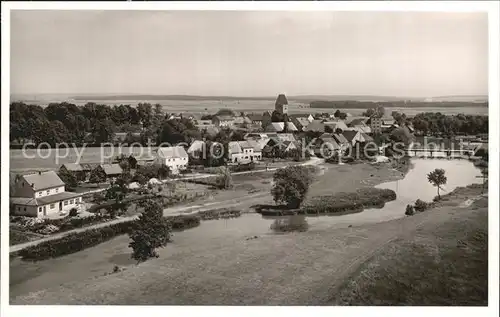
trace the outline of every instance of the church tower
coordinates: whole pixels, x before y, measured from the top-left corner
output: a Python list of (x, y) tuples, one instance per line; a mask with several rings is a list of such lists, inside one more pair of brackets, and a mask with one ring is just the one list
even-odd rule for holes
[(288, 102), (286, 96), (283, 94), (279, 94), (276, 100), (275, 105), (275, 111), (276, 111), (282, 114), (287, 114), (288, 112)]

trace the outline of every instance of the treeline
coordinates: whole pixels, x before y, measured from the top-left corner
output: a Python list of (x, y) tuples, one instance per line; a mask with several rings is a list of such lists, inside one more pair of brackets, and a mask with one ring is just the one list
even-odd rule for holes
[(126, 138), (121, 142), (130, 143), (138, 142), (146, 145), (149, 140), (157, 144), (164, 142), (174, 143), (187, 142), (194, 138), (199, 138), (201, 132), (187, 119), (175, 119), (169, 120), (169, 115), (162, 112), (162, 106), (158, 104), (141, 103), (136, 108), (129, 105), (110, 106), (102, 104), (90, 103), (80, 106), (66, 102), (49, 104), (46, 108), (36, 105), (31, 105), (16, 102), (10, 104), (10, 139), (11, 143), (24, 144), (27, 140), (37, 145), (45, 141), (52, 146), (58, 143), (73, 143), (77, 145), (90, 144), (101, 144), (115, 141), (115, 132), (126, 133)]
[(457, 114), (459, 115), (447, 115), (437, 112), (427, 112), (423, 113), (420, 113), (413, 117), (407, 119), (413, 126), (416, 132), (419, 132), (424, 135), (444, 135), (448, 136), (459, 135), (467, 135), (488, 134), (488, 124), (489, 126), (488, 116)]
[[(177, 144), (182, 143), (190, 143), (194, 140), (205, 139), (222, 143), (226, 143), (231, 140), (243, 140), (243, 132), (226, 129), (222, 129), (216, 134), (209, 134), (204, 130), (200, 131), (191, 120), (184, 118), (169, 119), (170, 115), (162, 112), (162, 106), (158, 104), (140, 103), (136, 108), (129, 105), (110, 106), (102, 104), (90, 103), (80, 106), (66, 102), (49, 104), (46, 108), (36, 105), (15, 102), (10, 104), (10, 136), (11, 146), (21, 145), (28, 141), (33, 142), (35, 146), (44, 142), (54, 146), (59, 143), (75, 144), (79, 146), (84, 144), (91, 145), (99, 145), (105, 143), (139, 143), (143, 145), (157, 145), (163, 143)], [(114, 135), (119, 132), (126, 133), (125, 138), (117, 141)]]
[(357, 108), (361, 109), (376, 108), (380, 106), (388, 108), (392, 107), (411, 108), (439, 107), (488, 107), (488, 102), (477, 103), (471, 102), (416, 102), (394, 101), (382, 102), (360, 101), (353, 101), (314, 101), (310, 102), (310, 108), (344, 108), (348, 109), (351, 108), (355, 109)]
[(140, 104), (136, 107), (128, 105), (111, 106), (93, 103), (88, 103), (83, 106), (78, 106), (74, 104), (65, 102), (59, 103), (51, 103), (46, 108), (36, 105), (30, 105), (20, 102), (10, 103), (10, 141), (32, 140), (35, 144), (46, 142), (53, 144), (64, 142), (81, 144), (88, 140), (97, 143), (111, 142), (114, 132), (142, 132), (143, 126), (146, 130), (164, 118), (160, 105)]

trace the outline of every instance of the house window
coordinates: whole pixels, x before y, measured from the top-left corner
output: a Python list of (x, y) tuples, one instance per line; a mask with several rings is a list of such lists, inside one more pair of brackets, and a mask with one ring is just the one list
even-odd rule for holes
[(42, 207), (39, 207), (38, 210), (38, 212), (42, 212)]
[(50, 204), (50, 209), (54, 209), (55, 208), (55, 204)]
[(74, 203), (73, 199), (71, 199), (69, 203), (72, 204)]
[(26, 211), (26, 207), (24, 207), (24, 211)]
[(55, 188), (55, 192), (57, 193), (58, 192), (58, 188)]
[(36, 193), (40, 196), (42, 196), (42, 192), (40, 192)]
[(50, 190), (47, 190), (46, 193), (48, 196), (50, 192)]
[(64, 204), (65, 206), (68, 205), (68, 201), (64, 201)]
[(18, 206), (17, 209), (19, 211), (22, 209)]

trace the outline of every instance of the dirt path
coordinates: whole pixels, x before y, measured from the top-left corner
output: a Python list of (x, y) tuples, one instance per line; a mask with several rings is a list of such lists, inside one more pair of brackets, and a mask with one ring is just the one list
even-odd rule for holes
[(165, 249), (161, 251), (160, 258), (149, 261), (116, 274), (71, 283), (11, 299), (13, 304), (167, 304), (258, 305), (320, 305), (331, 301), (332, 296), (360, 265), (391, 242), (401, 238), (417, 234), (421, 228), (432, 228), (468, 214), (469, 207), (458, 207), (467, 198), (457, 197), (446, 205), (417, 215), (383, 223), (331, 230), (326, 229), (278, 236), (264, 236), (257, 239), (232, 241), (220, 240), (216, 242), (194, 244), (187, 247)]

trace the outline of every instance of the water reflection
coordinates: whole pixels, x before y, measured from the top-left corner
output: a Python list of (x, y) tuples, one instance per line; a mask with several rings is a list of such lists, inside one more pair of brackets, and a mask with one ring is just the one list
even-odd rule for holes
[(285, 232), (295, 232), (293, 231), (303, 232), (308, 230), (309, 226), (305, 215), (293, 215), (289, 216), (281, 217), (275, 219), (271, 225), (270, 228), (272, 231), (280, 233)]

